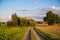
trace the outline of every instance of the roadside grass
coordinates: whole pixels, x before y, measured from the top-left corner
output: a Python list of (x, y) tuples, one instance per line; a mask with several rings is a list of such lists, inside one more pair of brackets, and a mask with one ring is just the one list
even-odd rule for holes
[(45, 40), (60, 40), (60, 38), (58, 38), (54, 35), (43, 31), (36, 28), (34, 28), (37, 32), (45, 38)]
[(22, 40), (22, 38), (27, 30), (29, 28), (27, 27), (0, 27), (0, 40)]

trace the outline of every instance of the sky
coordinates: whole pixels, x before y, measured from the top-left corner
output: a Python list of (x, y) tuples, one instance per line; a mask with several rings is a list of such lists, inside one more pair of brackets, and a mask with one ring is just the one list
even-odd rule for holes
[(7, 21), (11, 19), (11, 17), (12, 13), (16, 13), (18, 16), (31, 18), (35, 19), (37, 21), (43, 21), (43, 17), (47, 16), (46, 15), (46, 11), (47, 12), (50, 10), (59, 15), (60, 15), (60, 0), (0, 0), (0, 21)]

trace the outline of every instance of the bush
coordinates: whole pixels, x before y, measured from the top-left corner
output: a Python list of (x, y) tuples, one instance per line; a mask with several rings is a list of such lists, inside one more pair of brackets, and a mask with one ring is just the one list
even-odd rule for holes
[(7, 26), (13, 26), (13, 22), (9, 21), (7, 22)]

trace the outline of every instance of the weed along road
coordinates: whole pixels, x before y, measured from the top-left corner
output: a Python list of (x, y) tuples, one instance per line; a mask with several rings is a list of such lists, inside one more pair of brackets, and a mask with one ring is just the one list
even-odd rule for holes
[(24, 40), (45, 40), (42, 36), (35, 31), (32, 27), (29, 27), (28, 30), (25, 35), (23, 39)]

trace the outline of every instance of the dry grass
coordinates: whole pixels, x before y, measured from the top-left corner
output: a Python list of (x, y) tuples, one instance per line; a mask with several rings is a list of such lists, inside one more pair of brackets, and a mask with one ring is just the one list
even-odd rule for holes
[(60, 25), (50, 25), (52, 26), (46, 25), (36, 25), (36, 29), (37, 27), (38, 29), (48, 33), (53, 34), (57, 37), (60, 38)]

